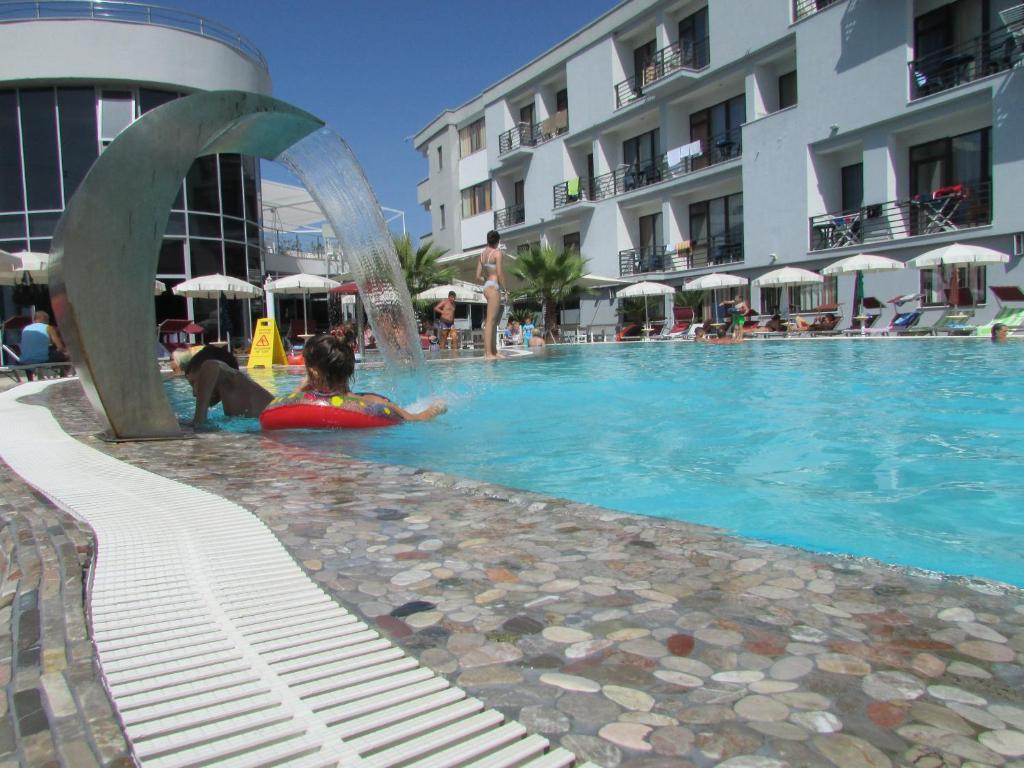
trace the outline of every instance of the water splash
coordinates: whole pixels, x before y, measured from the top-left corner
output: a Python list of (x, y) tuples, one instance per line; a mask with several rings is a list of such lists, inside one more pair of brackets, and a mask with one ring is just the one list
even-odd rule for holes
[(276, 158), (293, 172), (302, 182), (331, 224), (357, 284), (378, 346), (391, 370), (412, 372), (414, 379), (423, 381), (424, 362), (410, 297), (390, 232), (383, 217), (380, 205), (359, 163), (346, 142), (330, 128), (326, 127), (305, 137)]

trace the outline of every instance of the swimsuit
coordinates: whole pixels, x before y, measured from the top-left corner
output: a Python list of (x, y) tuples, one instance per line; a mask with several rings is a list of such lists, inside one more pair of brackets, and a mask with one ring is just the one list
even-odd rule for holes
[[(489, 287), (494, 287), (498, 289), (499, 285), (495, 276), (486, 278), (482, 288), (485, 290)], [(497, 270), (497, 264), (493, 261), (483, 261), (481, 256), (481, 264), (483, 268), (491, 270)]]
[(443, 330), (450, 330), (454, 328), (454, 322), (441, 320), (440, 323), (440, 328)]

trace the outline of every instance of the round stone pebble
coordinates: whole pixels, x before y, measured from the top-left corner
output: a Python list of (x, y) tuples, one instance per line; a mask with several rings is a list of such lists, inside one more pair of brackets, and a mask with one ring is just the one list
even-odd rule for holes
[(920, 680), (908, 674), (896, 671), (888, 670), (867, 675), (862, 682), (862, 688), (867, 695), (879, 701), (904, 700), (914, 700), (925, 694), (925, 686)]
[(644, 739), (652, 730), (650, 726), (639, 724), (617, 722), (606, 725), (599, 730), (598, 735), (602, 738), (622, 748), (643, 752), (652, 751), (652, 745)]
[(960, 643), (956, 646), (961, 653), (984, 661), (1006, 663), (1014, 661), (1015, 653), (1013, 649), (1005, 645), (983, 640), (973, 640)]
[(809, 711), (805, 712), (794, 712), (789, 717), (790, 721), (808, 731), (816, 733), (833, 733), (842, 730), (843, 725), (839, 718), (830, 712), (822, 711)]
[(654, 698), (645, 692), (630, 688), (613, 685), (607, 685), (602, 688), (603, 695), (628, 710), (639, 711), (650, 711), (654, 703)]
[(816, 656), (815, 661), (820, 670), (837, 674), (859, 676), (868, 675), (871, 671), (870, 665), (862, 659), (846, 654), (829, 653)]
[(892, 768), (892, 762), (884, 753), (865, 740), (844, 734), (817, 734), (813, 739), (814, 746), (832, 762), (838, 768)]
[(566, 644), (580, 643), (592, 639), (592, 635), (585, 631), (568, 627), (558, 626), (546, 627), (542, 632), (542, 636), (547, 640), (552, 642)]
[(797, 683), (787, 681), (773, 680), (763, 680), (751, 683), (749, 687), (751, 692), (761, 694), (774, 694), (793, 691), (799, 687)]
[(788, 681), (796, 680), (805, 676), (814, 669), (814, 663), (811, 659), (804, 657), (787, 657), (778, 661), (769, 669), (768, 673), (770, 677), (777, 680)]
[(647, 637), (651, 634), (650, 630), (639, 628), (634, 628), (630, 627), (614, 631), (608, 634), (607, 638), (616, 642), (624, 642)]
[(1007, 724), (1024, 731), (1024, 709), (1007, 705), (993, 705), (988, 708), (989, 712), (998, 717)]
[(1024, 733), (1008, 730), (982, 732), (978, 737), (979, 742), (996, 753), (1009, 757), (1015, 757), (1024, 756)]
[(942, 700), (978, 706), (985, 706), (988, 702), (981, 697), (953, 686), (938, 685), (928, 686), (928, 693), (932, 696)]
[(943, 621), (950, 622), (973, 622), (976, 618), (974, 612), (966, 608), (960, 607), (955, 607), (939, 611), (938, 618)]
[(671, 670), (656, 670), (653, 675), (658, 679), (670, 684), (686, 688), (697, 688), (704, 685), (704, 680), (699, 677), (682, 672)]
[(743, 641), (743, 637), (740, 633), (729, 630), (722, 630), (711, 628), (703, 628), (697, 630), (694, 634), (697, 640), (710, 645), (726, 647), (740, 645)]
[(590, 693), (595, 693), (601, 690), (601, 686), (597, 683), (589, 679), (573, 675), (569, 675), (561, 673), (546, 673), (541, 675), (540, 682), (549, 685), (570, 691)]
[(735, 713), (744, 719), (761, 722), (785, 720), (790, 712), (789, 707), (772, 698), (760, 695), (751, 695), (740, 700), (734, 706)]
[(518, 718), (519, 722), (528, 729), (546, 735), (559, 735), (569, 732), (572, 723), (568, 716), (554, 708), (539, 706), (526, 706), (520, 710)]
[(753, 683), (764, 679), (764, 673), (754, 670), (734, 670), (730, 671), (725, 671), (713, 674), (711, 679), (717, 682), (745, 684)]
[(791, 768), (790, 764), (777, 759), (758, 755), (743, 755), (730, 758), (722, 762), (718, 763), (718, 768)]
[(679, 726), (669, 726), (667, 727), (657, 728), (648, 735), (647, 740), (657, 754), (665, 756), (676, 756), (686, 754), (694, 745), (694, 733), (689, 729)]
[(660, 660), (661, 665), (675, 671), (682, 672), (704, 678), (710, 677), (713, 673), (713, 669), (703, 662), (694, 659), (673, 657), (665, 657)]

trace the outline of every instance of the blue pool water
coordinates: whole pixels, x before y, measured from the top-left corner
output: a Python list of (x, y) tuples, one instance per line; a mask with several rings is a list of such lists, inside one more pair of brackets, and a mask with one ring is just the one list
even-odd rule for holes
[[(965, 340), (833, 341), (748, 344), (731, 348), (682, 343), (551, 347), (544, 356), (493, 364), (471, 361), (429, 366), (435, 390), (449, 401), (450, 412), (436, 421), (380, 430), (276, 433), (266, 437), (284, 452), (314, 450), (430, 469), (636, 513), (714, 525), (750, 537), (823, 551), (869, 556), (891, 562), (1024, 585), (1024, 410), (1019, 383), (1024, 379), (1024, 344)], [(393, 387), (380, 371), (360, 370), (355, 389)], [(170, 384), (180, 415), (191, 418), (192, 401), (180, 382)], [(291, 390), (299, 378), (277, 375), (271, 380), (278, 393)], [(221, 420), (222, 428), (255, 430), (256, 420)]]

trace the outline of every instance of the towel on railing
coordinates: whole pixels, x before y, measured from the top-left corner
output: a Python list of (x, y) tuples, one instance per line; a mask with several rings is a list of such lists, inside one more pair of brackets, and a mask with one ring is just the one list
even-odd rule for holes
[(567, 197), (578, 198), (580, 191), (580, 184), (581, 180), (578, 176), (568, 180), (566, 189)]
[(684, 241), (677, 242), (675, 247), (676, 247), (677, 254), (682, 254), (691, 250), (692, 245), (690, 240), (682, 240)]

